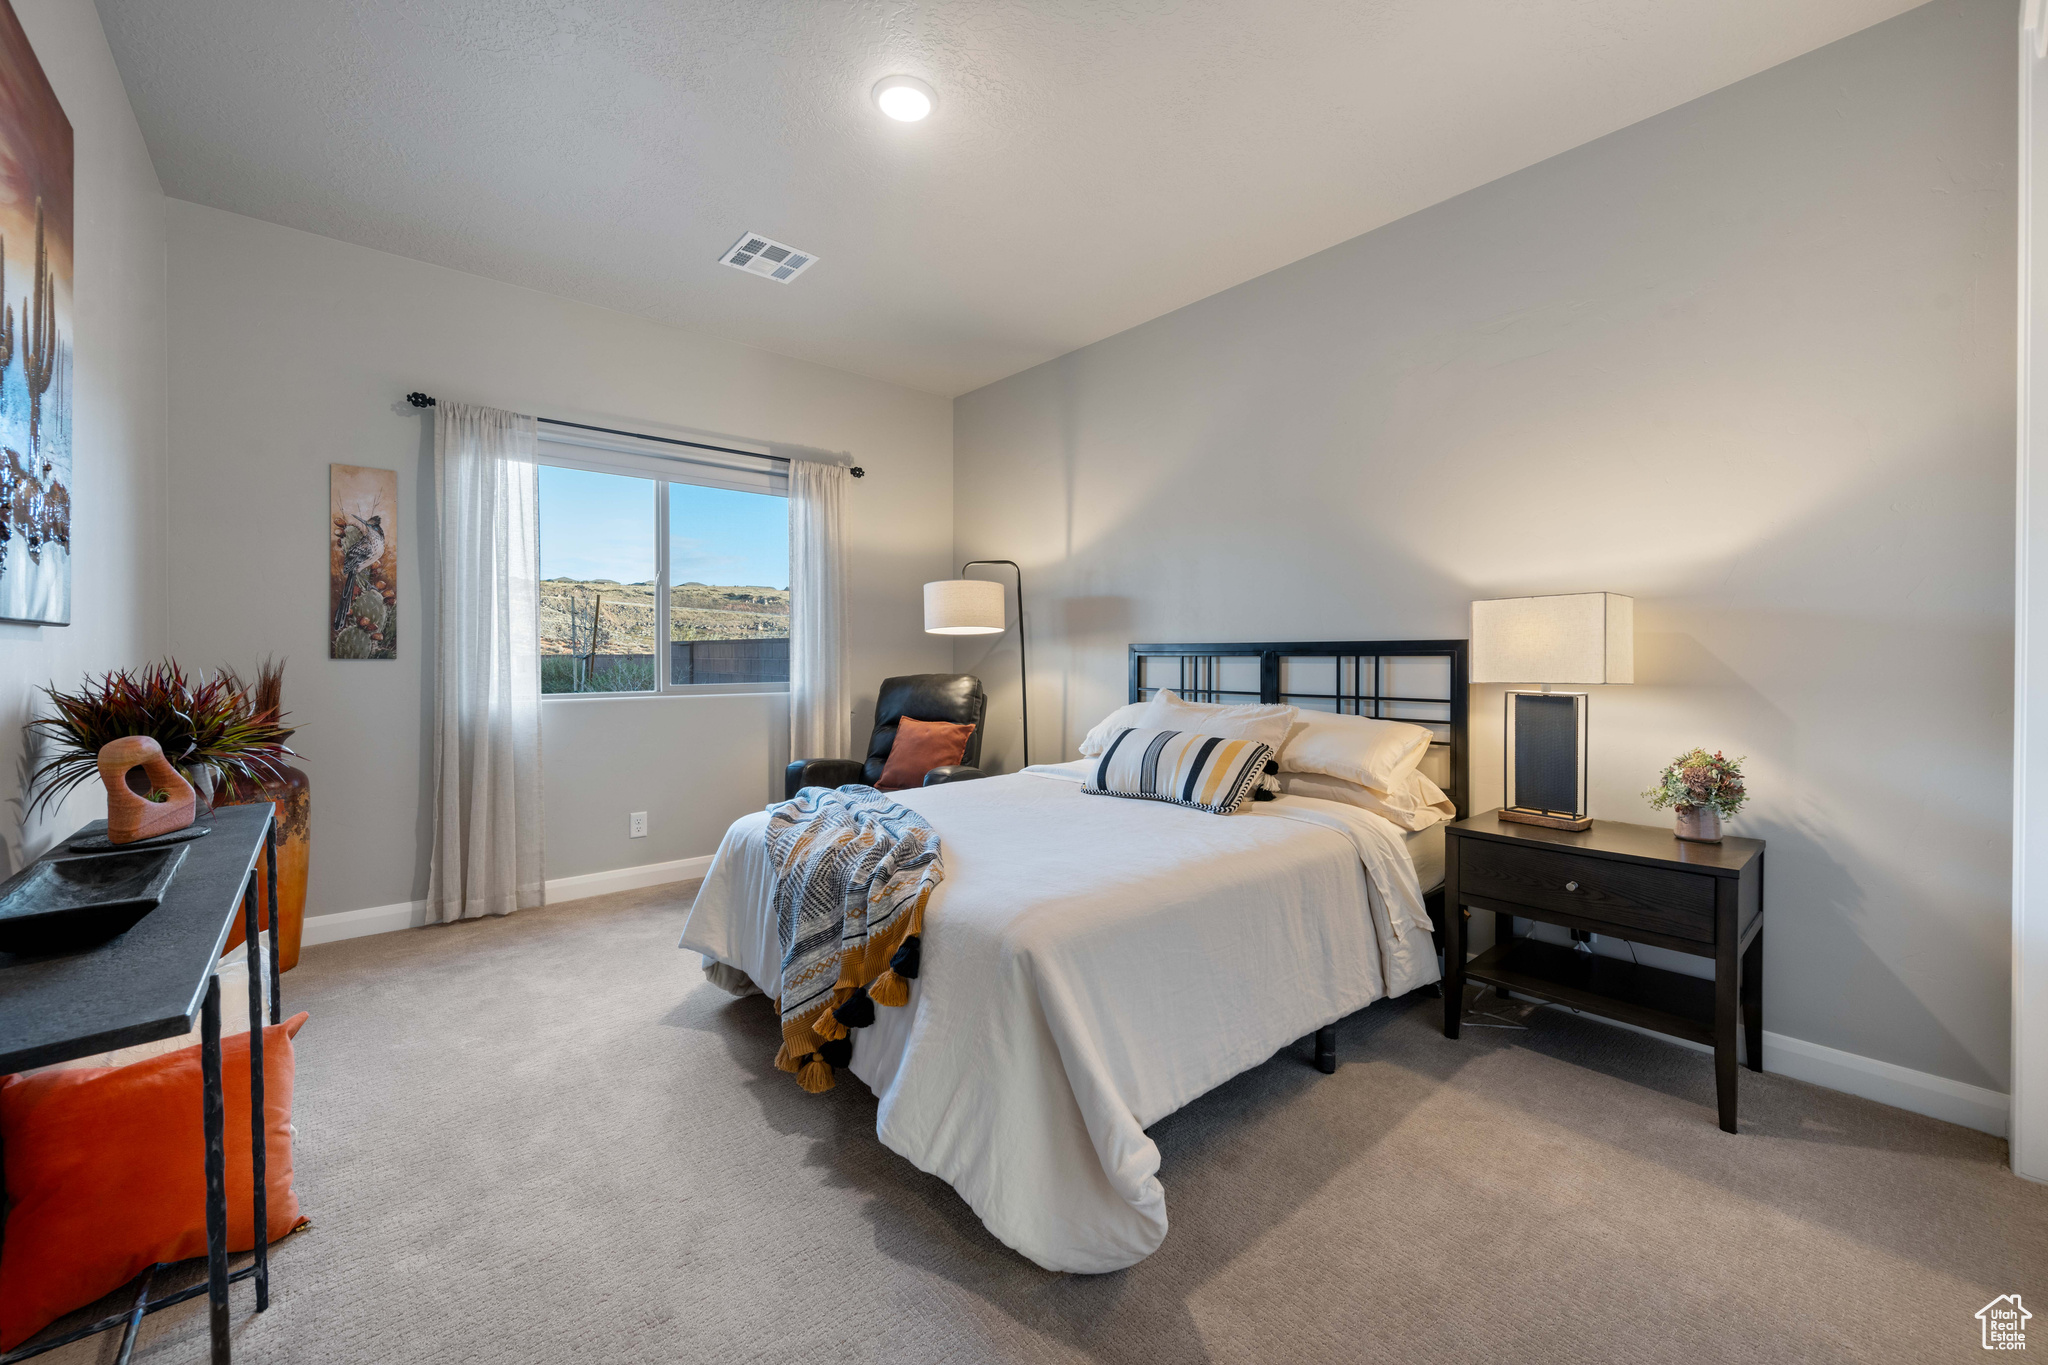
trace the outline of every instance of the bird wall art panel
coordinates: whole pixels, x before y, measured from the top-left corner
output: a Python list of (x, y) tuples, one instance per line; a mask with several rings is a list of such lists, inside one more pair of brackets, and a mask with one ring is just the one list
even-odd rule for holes
[(331, 463), (330, 468), (330, 656), (337, 659), (395, 659), (397, 655), (397, 471)]
[(10, 4), (0, 0), (0, 621), (68, 626), (71, 619), (71, 561), (73, 285), (73, 131)]

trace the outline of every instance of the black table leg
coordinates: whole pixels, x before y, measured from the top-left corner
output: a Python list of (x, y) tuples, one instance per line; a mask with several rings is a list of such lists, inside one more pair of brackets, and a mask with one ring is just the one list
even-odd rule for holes
[(266, 974), (260, 961), (263, 936), (259, 930), (255, 878), (253, 871), (244, 889), (245, 945), (248, 956), (248, 1004), (254, 1233), (254, 1257), (257, 1312), (267, 1310), (269, 1299), (267, 1253), (267, 1156), (263, 1038), (264, 1023), (263, 986)]
[[(1497, 912), (1494, 916), (1496, 946), (1510, 941), (1515, 935), (1514, 925), (1516, 920), (1513, 915)], [(1496, 986), (1496, 992), (1503, 1001), (1514, 999), (1509, 990), (1503, 986)]]
[(202, 1109), (205, 1150), (207, 1253), (212, 1362), (216, 1365), (229, 1365), (231, 1354), (229, 1334), (227, 1219), (225, 1187), (224, 1120), (221, 1043), (221, 1014), (218, 976), (209, 974), (201, 1019)]
[(270, 956), (269, 978), (270, 982), (270, 1004), (269, 1021), (273, 1024), (282, 1023), (279, 942), (277, 846), (277, 828), (274, 806), (273, 814), (265, 836), (266, 891)]
[(130, 1365), (142, 1321), (148, 1309), (149, 1295), (158, 1265), (152, 1265), (140, 1275), (135, 1299), (125, 1325), (122, 1339), (114, 1365)]
[(1444, 1000), (1444, 1036), (1449, 1039), (1458, 1039), (1462, 1014), (1466, 951), (1466, 913), (1458, 899), (1454, 881), (1448, 877), (1446, 885), (1443, 980)]
[(1742, 979), (1741, 1004), (1744, 1021), (1747, 1064), (1753, 1072), (1763, 1071), (1761, 1056), (1762, 1044), (1761, 996), (1763, 966), (1763, 928), (1759, 926), (1743, 956), (1741, 973)]
[(1337, 1070), (1336, 1031), (1334, 1024), (1317, 1029), (1314, 1038), (1314, 1063), (1318, 1070), (1325, 1074), (1332, 1074)]
[(1713, 1039), (1719, 1125), (1724, 1132), (1737, 1133), (1737, 1062), (1736, 1058), (1740, 975), (1739, 935), (1737, 929), (1737, 883), (1731, 879), (1718, 879), (1716, 886), (1716, 958)]

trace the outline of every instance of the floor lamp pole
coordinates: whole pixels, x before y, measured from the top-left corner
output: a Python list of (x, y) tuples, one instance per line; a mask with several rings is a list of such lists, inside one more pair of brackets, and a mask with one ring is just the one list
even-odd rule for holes
[(960, 577), (965, 578), (967, 569), (979, 565), (1008, 565), (1016, 573), (1016, 587), (1019, 611), (1018, 616), (1020, 666), (1020, 712), (1022, 721), (1024, 758), (1023, 766), (1029, 766), (1028, 693), (1028, 668), (1026, 656), (1024, 614), (1020, 566), (1013, 561), (992, 559), (969, 561), (961, 566)]

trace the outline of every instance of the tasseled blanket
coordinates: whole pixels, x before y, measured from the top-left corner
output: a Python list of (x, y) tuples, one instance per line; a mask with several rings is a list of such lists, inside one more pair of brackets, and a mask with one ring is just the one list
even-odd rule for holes
[(853, 1049), (847, 1030), (873, 1023), (875, 1005), (900, 1006), (909, 1002), (909, 982), (918, 975), (922, 918), (927, 900), (944, 875), (938, 834), (921, 816), (868, 786), (806, 787), (793, 799), (771, 808), (766, 843), (776, 876), (773, 896), (782, 961), (782, 993), (778, 1003), (783, 1037), (775, 1066), (796, 1074), (804, 1090), (816, 1093), (833, 1087), (833, 1067), (847, 1065)]

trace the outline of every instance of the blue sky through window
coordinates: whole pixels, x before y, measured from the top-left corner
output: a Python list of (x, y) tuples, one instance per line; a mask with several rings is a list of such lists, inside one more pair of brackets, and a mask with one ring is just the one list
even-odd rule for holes
[[(541, 577), (640, 583), (655, 577), (653, 480), (544, 465), (539, 468)], [(672, 482), (670, 492), (670, 581), (674, 584), (697, 582), (715, 586), (754, 586), (782, 589), (788, 586), (787, 501), (784, 497)]]
[(542, 465), (539, 469), (540, 578), (567, 578), (583, 581), (609, 579), (622, 583), (650, 582), (656, 576), (653, 480)]
[(789, 581), (787, 529), (788, 505), (786, 497), (686, 484), (670, 483), (670, 583), (678, 585), (694, 581), (714, 586), (751, 586), (786, 589)]

